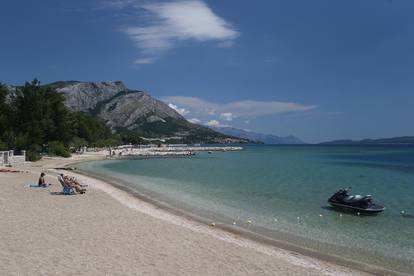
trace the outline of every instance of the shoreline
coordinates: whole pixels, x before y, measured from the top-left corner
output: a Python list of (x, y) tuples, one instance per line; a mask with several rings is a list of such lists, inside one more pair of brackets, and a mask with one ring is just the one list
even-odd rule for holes
[[(237, 236), (243, 239), (247, 239), (248, 242), (257, 243), (264, 246), (268, 246), (292, 252), (294, 254), (299, 254), (308, 257), (314, 258), (318, 260), (349, 268), (355, 269), (359, 271), (379, 275), (404, 275), (404, 272), (395, 271), (369, 264), (326, 253), (309, 248), (300, 246), (290, 241), (272, 238), (263, 234), (252, 231), (242, 227), (214, 221), (214, 226), (214, 228)], [(99, 180), (106, 184), (111, 186), (116, 189), (120, 190), (133, 197), (148, 204), (152, 205), (153, 208), (160, 209), (166, 213), (199, 223), (208, 228), (213, 228), (211, 225), (213, 221), (210, 219), (173, 206), (167, 202), (154, 199), (146, 194), (139, 191), (139, 189), (134, 189), (125, 185), (113, 178), (106, 178), (102, 175), (96, 174), (77, 168), (69, 172), (75, 175), (80, 175)], [(70, 167), (78, 164), (92, 161), (93, 160), (69, 163), (64, 167)], [(163, 158), (158, 156), (156, 157), (145, 157), (141, 159), (156, 158)], [(164, 158), (175, 158), (170, 156)], [(119, 157), (112, 160), (119, 160)]]
[[(151, 201), (129, 188), (98, 177), (84, 174), (77, 171), (62, 171), (66, 174), (73, 175), (89, 184), (88, 192), (84, 195), (68, 196), (52, 196), (55, 192), (33, 189), (14, 184), (34, 178), (41, 171), (58, 173), (55, 168), (70, 167), (77, 163), (104, 160), (105, 156), (97, 155), (91, 156), (77, 156), (70, 159), (52, 158), (15, 167), (30, 172), (23, 174), (0, 174), (0, 179), (9, 179), (0, 188), (6, 191), (0, 198), (0, 207), (5, 209), (0, 216), (3, 222), (0, 226), (0, 240), (6, 245), (0, 252), (0, 263), (6, 264), (0, 271), (6, 274), (12, 273), (8, 266), (11, 258), (17, 264), (24, 257), (36, 258), (37, 254), (26, 253), (38, 249), (31, 246), (28, 252), (25, 241), (33, 238), (44, 244), (54, 243), (53, 237), (60, 237), (55, 246), (49, 249), (51, 255), (47, 255), (57, 263), (57, 268), (49, 268), (46, 263), (41, 269), (61, 269), (50, 274), (74, 272), (71, 267), (59, 265), (66, 261), (59, 258), (56, 253), (63, 243), (74, 259), (80, 258), (91, 259), (92, 265), (86, 266), (91, 272), (86, 274), (100, 275), (104, 271), (109, 274), (118, 273), (117, 268), (125, 271), (125, 275), (135, 274), (139, 271), (149, 273), (166, 269), (164, 273), (171, 273), (170, 269), (178, 269), (184, 275), (203, 274), (222, 274), (224, 270), (233, 275), (252, 274), (284, 275), (286, 274), (339, 275), (372, 274), (393, 275), (393, 272), (374, 268), (368, 265), (338, 259), (332, 256), (325, 256), (319, 252), (299, 248), (282, 241), (273, 241), (245, 230), (218, 224), (213, 227), (209, 226), (209, 221), (202, 218), (198, 218), (193, 214), (187, 215), (177, 210), (170, 209)], [(162, 264), (152, 269), (152, 265), (144, 271), (141, 262), (129, 265), (127, 256), (139, 255), (141, 260), (160, 253), (167, 244), (172, 252), (167, 259), (159, 260)], [(25, 274), (40, 274), (37, 262), (43, 263), (43, 258), (25, 264), (15, 265), (15, 269), (22, 274), (21, 267), (28, 267)], [(76, 231), (81, 230), (82, 238), (72, 237), (66, 241), (64, 234), (68, 223), (73, 223)], [(101, 259), (106, 257), (99, 248), (110, 242), (108, 253), (114, 251), (118, 254), (102, 263)], [(69, 214), (67, 220), (58, 220), (61, 210), (66, 210), (69, 203), (77, 211)], [(174, 260), (176, 255), (185, 255), (189, 253), (193, 261), (189, 262), (182, 258), (171, 263), (167, 260)], [(139, 227), (146, 229), (137, 233), (156, 236), (144, 240), (135, 234)], [(115, 228), (111, 227), (114, 218), (125, 217), (121, 224), (114, 224)], [(192, 241), (187, 249), (179, 249), (186, 240)], [(87, 250), (80, 244), (91, 243), (95, 249)], [(199, 269), (191, 273), (190, 268), (193, 263), (199, 265)], [(32, 213), (33, 201), (41, 211)], [(14, 257), (17, 248), (21, 247), (26, 248)], [(33, 237), (32, 228), (42, 231)], [(102, 267), (109, 262), (114, 262), (114, 267)], [(49, 190), (61, 190), (58, 183)], [(126, 252), (124, 247), (141, 248)], [(33, 220), (32, 225), (26, 229), (27, 220)], [(263, 264), (263, 271), (254, 266), (259, 263)], [(121, 235), (113, 234), (114, 230), (126, 233)], [(28, 196), (33, 197), (32, 201), (23, 200)], [(147, 240), (151, 241), (152, 246), (144, 245)], [(48, 180), (52, 179), (56, 183), (56, 178), (49, 175)], [(205, 259), (216, 259), (206, 264)], [(234, 258), (244, 260), (242, 263), (233, 260)], [(222, 268), (215, 271), (218, 262)], [(17, 205), (12, 209), (8, 209), (9, 205)], [(101, 220), (96, 220), (101, 212)], [(14, 239), (8, 235), (17, 235)], [(33, 263), (37, 268), (29, 267)], [(231, 260), (227, 260), (229, 256), (233, 256)], [(100, 223), (105, 223), (99, 228)]]

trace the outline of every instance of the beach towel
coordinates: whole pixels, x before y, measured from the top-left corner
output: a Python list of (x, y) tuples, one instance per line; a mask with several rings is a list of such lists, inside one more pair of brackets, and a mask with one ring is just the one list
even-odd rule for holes
[(51, 184), (42, 185), (34, 184), (28, 184), (27, 186), (31, 188), (46, 188), (50, 186)]

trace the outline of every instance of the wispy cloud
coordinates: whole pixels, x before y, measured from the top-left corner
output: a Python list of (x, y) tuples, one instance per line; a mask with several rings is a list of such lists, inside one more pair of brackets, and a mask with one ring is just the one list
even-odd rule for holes
[(230, 121), (236, 117), (247, 118), (276, 114), (305, 111), (314, 109), (318, 106), (312, 105), (307, 105), (289, 102), (271, 101), (254, 101), (250, 100), (238, 101), (227, 103), (218, 103), (210, 102), (200, 98), (195, 97), (177, 96), (171, 96), (163, 99), (163, 100), (176, 105), (182, 106), (194, 113), (196, 113), (213, 116), (213, 115), (218, 114), (219, 118), (223, 120)]
[(142, 1), (136, 0), (101, 0), (99, 4), (99, 8), (106, 9), (123, 9), (132, 6), (133, 6)]
[(189, 111), (184, 108), (180, 108), (177, 106), (171, 103), (169, 103), (168, 106), (176, 111), (181, 115), (183, 116), (187, 115), (190, 111)]
[(210, 120), (208, 121), (204, 124), (210, 127), (227, 127), (230, 125), (220, 123), (219, 121), (215, 120)]
[(300, 114), (306, 111), (314, 109), (318, 107), (314, 105), (307, 105), (298, 103), (274, 101), (251, 101), (247, 100), (241, 101), (236, 101), (228, 103), (217, 103), (208, 101), (198, 97), (176, 96), (172, 96), (160, 99), (170, 104), (168, 105), (173, 108), (188, 119), (192, 123), (202, 124), (213, 127), (220, 127), (231, 126), (228, 124), (250, 124), (250, 119), (253, 119), (262, 116), (286, 113), (291, 114)]
[(215, 127), (219, 126), (220, 123), (216, 120), (211, 120), (207, 122), (206, 121), (206, 125)]
[(234, 117), (236, 117), (233, 113), (229, 112), (225, 112), (220, 114), (220, 119), (227, 121), (232, 121)]
[(122, 10), (127, 9), (135, 11), (140, 24), (128, 24), (121, 29), (135, 44), (139, 51), (140, 56), (135, 62), (135, 64), (147, 64), (152, 63), (168, 50), (178, 46), (181, 42), (186, 41), (206, 42), (209, 41), (215, 42), (218, 47), (228, 48), (233, 46), (236, 39), (240, 34), (231, 24), (217, 14), (202, 0), (178, 0), (165, 2), (163, 1), (121, 0), (107, 0), (102, 2), (102, 6), (106, 8)]
[(196, 124), (200, 124), (202, 121), (200, 119), (196, 118), (192, 118), (187, 120), (190, 122)]
[(150, 64), (155, 62), (156, 60), (156, 58), (150, 57), (144, 57), (142, 58), (136, 59), (134, 62), (134, 64)]

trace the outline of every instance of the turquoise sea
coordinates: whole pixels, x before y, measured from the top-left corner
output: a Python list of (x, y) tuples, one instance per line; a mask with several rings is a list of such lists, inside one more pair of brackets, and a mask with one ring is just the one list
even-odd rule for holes
[[(117, 180), (152, 198), (167, 202), (175, 207), (187, 210), (210, 219), (231, 225), (236, 222), (237, 226), (249, 229), (279, 240), (286, 240), (299, 246), (313, 249), (345, 258), (402, 272), (414, 273), (414, 147), (392, 146), (388, 147), (338, 146), (271, 146), (260, 145), (245, 147), (243, 151), (235, 152), (225, 152), (201, 153), (189, 158), (177, 158), (129, 160), (112, 160), (91, 162), (78, 165), (80, 169)], [(354, 213), (343, 213), (330, 209), (326, 201), (334, 192), (343, 187), (352, 187), (352, 194), (371, 194), (376, 202), (386, 206), (386, 212), (375, 216), (359, 216)]]

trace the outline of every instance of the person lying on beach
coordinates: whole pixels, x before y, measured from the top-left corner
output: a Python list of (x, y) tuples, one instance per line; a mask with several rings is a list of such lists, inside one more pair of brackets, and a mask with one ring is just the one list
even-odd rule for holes
[(83, 188), (88, 186), (89, 185), (84, 185), (79, 182), (75, 177), (69, 177), (68, 175), (69, 181), (76, 183), (74, 184), (77, 185), (78, 185)]
[(68, 176), (61, 174), (62, 177), (65, 183), (66, 184), (70, 187), (74, 188), (76, 191), (77, 192), (82, 194), (86, 192), (86, 189), (82, 188), (82, 186), (76, 179), (68, 177)]
[(47, 184), (46, 184), (45, 180), (44, 176), (45, 178), (45, 173), (42, 172), (39, 178), (38, 182), (38, 186), (43, 187), (45, 187), (49, 185)]

